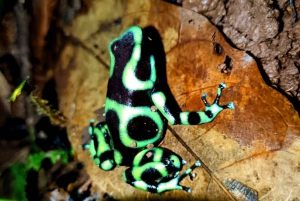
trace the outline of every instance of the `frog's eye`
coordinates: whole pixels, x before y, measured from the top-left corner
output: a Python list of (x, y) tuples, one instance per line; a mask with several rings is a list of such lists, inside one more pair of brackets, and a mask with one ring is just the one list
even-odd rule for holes
[(117, 51), (120, 46), (120, 42), (118, 41), (114, 42), (111, 46), (111, 48), (112, 52), (113, 52)]

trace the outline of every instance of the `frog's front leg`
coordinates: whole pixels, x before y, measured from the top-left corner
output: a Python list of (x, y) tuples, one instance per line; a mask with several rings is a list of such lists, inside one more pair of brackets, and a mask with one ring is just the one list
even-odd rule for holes
[(217, 94), (213, 104), (209, 105), (206, 99), (206, 94), (203, 94), (201, 98), (204, 103), (206, 107), (204, 111), (184, 112), (175, 112), (171, 110), (168, 106), (166, 102), (166, 97), (163, 91), (159, 91), (159, 90), (153, 92), (151, 96), (153, 102), (157, 108), (164, 116), (168, 121), (171, 124), (175, 124), (194, 125), (206, 123), (210, 122), (223, 110), (228, 108), (230, 109), (234, 109), (234, 105), (233, 102), (228, 103), (230, 104), (220, 106), (219, 104), (219, 100), (221, 96), (222, 90), (227, 87), (224, 83), (220, 83), (219, 85)]
[(183, 173), (179, 176), (179, 171), (186, 162), (174, 153), (168, 150), (161, 148), (150, 148), (152, 149), (147, 149), (140, 152), (135, 156), (132, 167), (127, 169), (123, 174), (124, 181), (133, 186), (139, 189), (147, 191), (154, 193), (160, 193), (171, 190), (184, 190), (190, 193), (192, 189), (179, 185), (180, 181), (192, 172), (192, 170), (201, 165), (199, 161), (189, 168)]
[(97, 165), (103, 170), (104, 170), (108, 171), (113, 169), (122, 162), (122, 157), (118, 150), (113, 150), (114, 146), (113, 142), (106, 123), (102, 122), (98, 123), (95, 127), (94, 122), (94, 120), (90, 120), (90, 124), (89, 129), (90, 140), (89, 144), (82, 145), (83, 148), (89, 150), (91, 157), (94, 161), (96, 165)]

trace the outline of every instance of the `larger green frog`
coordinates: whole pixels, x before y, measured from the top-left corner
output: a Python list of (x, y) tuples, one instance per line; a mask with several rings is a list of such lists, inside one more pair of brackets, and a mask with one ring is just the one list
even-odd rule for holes
[(106, 122), (101, 122), (94, 126), (94, 120), (90, 121), (89, 131), (91, 138), (90, 143), (83, 146), (84, 148), (89, 149), (91, 156), (96, 164), (103, 170), (109, 171), (118, 166), (124, 165), (129, 167), (123, 174), (124, 181), (133, 186), (139, 189), (156, 193), (161, 193), (165, 191), (178, 189), (191, 192), (191, 189), (180, 185), (179, 182), (185, 177), (191, 173), (193, 169), (201, 165), (198, 161), (179, 176), (179, 172), (186, 162), (181, 157), (169, 150), (160, 147), (156, 147), (163, 139), (167, 127), (167, 123), (174, 124), (194, 125), (210, 122), (225, 108), (233, 109), (234, 105), (232, 102), (227, 105), (221, 106), (218, 103), (222, 91), (226, 86), (222, 83), (219, 85), (217, 95), (213, 104), (209, 105), (204, 94), (202, 99), (206, 107), (204, 111), (184, 112), (176, 111), (168, 105), (168, 98), (157, 76), (158, 69), (156, 65), (155, 50), (150, 47), (153, 39), (146, 31), (137, 26), (133, 26), (123, 33), (124, 34), (110, 43), (109, 50), (111, 62), (105, 109)]

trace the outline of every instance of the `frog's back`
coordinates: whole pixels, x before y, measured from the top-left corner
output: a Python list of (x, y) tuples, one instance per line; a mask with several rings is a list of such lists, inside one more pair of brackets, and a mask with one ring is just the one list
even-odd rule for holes
[(152, 103), (150, 95), (156, 81), (156, 69), (154, 59), (150, 49), (144, 47), (149, 43), (148, 39), (143, 38), (142, 28), (134, 26), (126, 31), (121, 37), (111, 42), (109, 49), (111, 58), (110, 75), (107, 91), (107, 97), (121, 104), (134, 107), (137, 106), (147, 106), (151, 107)]
[(107, 91), (107, 97), (105, 107), (106, 121), (114, 142), (116, 149), (123, 149), (127, 151), (132, 150), (133, 153), (137, 150), (142, 149), (151, 144), (156, 144), (160, 142), (165, 131), (165, 119), (158, 110), (154, 110), (150, 107), (154, 105), (151, 99), (151, 93), (154, 88), (156, 80), (156, 70), (154, 58), (150, 51), (142, 46), (147, 44), (143, 38), (142, 29), (138, 27), (133, 27), (128, 30), (119, 38), (111, 42), (110, 47), (111, 64), (110, 75)]

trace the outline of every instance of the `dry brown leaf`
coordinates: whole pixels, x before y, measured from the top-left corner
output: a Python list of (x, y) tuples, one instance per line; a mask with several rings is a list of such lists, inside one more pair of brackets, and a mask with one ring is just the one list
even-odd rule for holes
[(43, 50), (45, 43), (45, 38), (49, 30), (50, 25), (53, 15), (53, 11), (57, 3), (57, 0), (45, 0), (39, 1), (33, 0), (32, 2), (33, 22), (33, 26), (31, 34), (32, 39), (33, 53), (32, 53), (35, 58), (40, 62), (42, 62), (43, 58)]
[[(63, 50), (55, 73), (60, 99), (60, 105), (65, 115), (72, 117), (72, 126), (69, 130), (69, 137), (78, 154), (78, 159), (84, 161), (95, 186), (117, 199), (155, 200), (159, 199), (170, 200), (230, 200), (234, 199), (222, 182), (227, 178), (232, 178), (256, 190), (261, 200), (293, 200), (300, 196), (299, 188), (300, 178), (299, 166), (300, 162), (300, 120), (298, 115), (286, 98), (276, 91), (265, 84), (255, 62), (248, 54), (230, 47), (215, 26), (211, 25), (207, 19), (196, 13), (158, 1), (117, 1), (103, 0), (94, 2), (88, 13), (77, 18), (73, 22), (73, 26), (64, 29), (66, 34), (80, 41), (80, 45), (68, 43)], [(79, 147), (81, 143), (81, 130), (88, 125), (89, 119), (97, 117), (93, 112), (103, 106), (105, 98), (109, 61), (107, 49), (108, 43), (132, 25), (138, 25), (142, 27), (151, 25), (157, 28), (163, 40), (167, 62), (167, 75), (169, 84), (175, 98), (183, 110), (197, 110), (205, 108), (200, 98), (203, 93), (207, 93), (209, 102), (213, 100), (219, 82), (225, 82), (229, 88), (224, 90), (220, 103), (226, 104), (231, 101), (235, 101), (235, 110), (225, 110), (211, 123), (198, 126), (174, 126), (167, 133), (162, 146), (171, 149), (188, 161), (187, 167), (198, 159), (202, 160), (207, 169), (199, 168), (195, 170), (197, 176), (192, 182), (187, 178), (180, 183), (186, 186), (192, 187), (192, 193), (188, 194), (183, 191), (173, 191), (164, 193), (160, 195), (141, 191), (134, 188), (124, 182), (121, 176), (126, 167), (121, 167), (109, 172), (104, 172), (97, 167), (89, 157), (89, 152), (83, 152)], [(228, 74), (221, 73), (218, 67), (226, 61), (226, 56), (231, 59), (232, 69)], [(222, 49), (215, 53), (216, 44), (220, 45)]]

